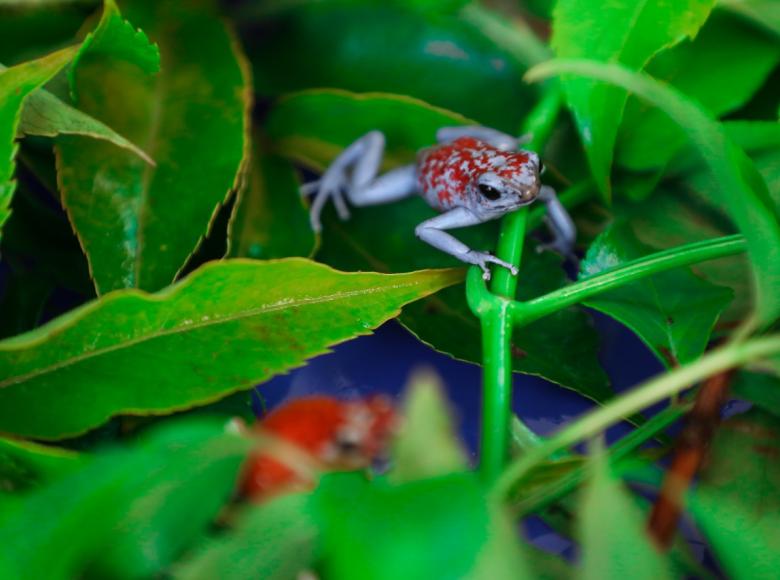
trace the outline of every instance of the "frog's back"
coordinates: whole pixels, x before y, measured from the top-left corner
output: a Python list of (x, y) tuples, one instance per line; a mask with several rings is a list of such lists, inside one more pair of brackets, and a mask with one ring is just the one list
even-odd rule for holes
[(424, 149), (418, 154), (418, 183), (421, 196), (435, 209), (442, 211), (467, 205), (467, 198), (469, 187), (481, 173), (491, 170), (493, 158), (503, 153), (486, 143), (471, 137), (461, 137), (453, 142)]

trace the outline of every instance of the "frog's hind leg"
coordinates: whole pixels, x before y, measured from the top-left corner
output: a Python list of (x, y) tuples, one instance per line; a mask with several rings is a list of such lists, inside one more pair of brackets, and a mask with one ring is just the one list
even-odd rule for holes
[(438, 130), (436, 134), (437, 142), (441, 144), (448, 143), (462, 137), (471, 137), (483, 141), (496, 148), (505, 151), (516, 151), (521, 144), (527, 141), (525, 137), (518, 138), (488, 127), (480, 126), (454, 126), (452, 127), (443, 127)]
[(385, 140), (384, 135), (379, 131), (371, 131), (353, 143), (342, 152), (324, 172), (321, 179), (303, 186), (300, 191), (305, 195), (315, 193), (310, 215), (312, 227), (315, 231), (321, 231), (320, 214), (328, 199), (332, 198), (339, 217), (344, 220), (349, 218), (349, 210), (343, 198), (344, 193), (354, 206), (363, 206), (387, 203), (410, 195), (417, 190), (416, 166), (410, 165), (398, 168), (382, 176), (378, 176), (384, 152)]

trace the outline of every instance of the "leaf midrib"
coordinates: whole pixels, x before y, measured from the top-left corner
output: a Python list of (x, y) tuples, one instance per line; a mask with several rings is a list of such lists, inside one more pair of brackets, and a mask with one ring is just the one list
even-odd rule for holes
[(423, 282), (408, 282), (341, 292), (309, 298), (302, 298), (292, 301), (285, 299), (235, 314), (179, 326), (153, 334), (149, 334), (110, 346), (71, 357), (62, 361), (19, 376), (6, 379), (0, 382), (0, 389), (16, 385), (79, 363), (124, 349), (128, 349), (154, 339), (177, 334), (182, 334), (219, 324), (225, 324), (239, 320), (251, 318), (288, 308), (307, 306), (336, 301), (393, 290), (421, 286)]

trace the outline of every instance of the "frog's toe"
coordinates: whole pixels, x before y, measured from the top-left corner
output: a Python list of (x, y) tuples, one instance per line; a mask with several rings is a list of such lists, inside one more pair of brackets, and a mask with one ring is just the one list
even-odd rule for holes
[(319, 189), (321, 184), (321, 180), (316, 180), (311, 182), (301, 185), (299, 191), (302, 196), (307, 196), (317, 192)]
[(334, 193), (333, 198), (333, 202), (338, 216), (340, 220), (345, 221), (349, 220), (351, 216), (349, 209), (345, 201), (342, 193), (339, 191)]

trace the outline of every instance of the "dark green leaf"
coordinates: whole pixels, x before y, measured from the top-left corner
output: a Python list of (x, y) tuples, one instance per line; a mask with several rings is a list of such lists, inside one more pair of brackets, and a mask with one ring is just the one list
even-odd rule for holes
[(710, 459), (690, 499), (690, 506), (698, 526), (711, 543), (718, 559), (729, 576), (737, 579), (771, 578), (780, 567), (780, 536), (777, 532), (780, 527), (780, 465), (777, 460), (780, 455), (780, 425), (777, 418), (758, 410), (754, 410), (745, 415), (735, 417), (722, 424), (714, 441)]
[[(607, 62), (618, 62), (633, 70), (641, 70), (653, 55), (663, 48), (674, 45), (686, 36), (693, 37), (704, 22), (714, 4), (714, 0), (682, 0), (671, 2), (656, 0), (642, 0), (605, 4), (588, 0), (559, 0), (554, 11), (552, 44), (559, 58), (584, 58)], [(623, 88), (608, 85), (593, 78), (563, 77), (563, 83), (569, 106), (574, 114), (595, 181), (607, 198), (610, 193), (609, 176), (612, 163), (614, 146), (627, 95)]]
[(532, 77), (539, 78), (552, 74), (571, 73), (604, 80), (628, 89), (662, 109), (678, 124), (684, 128), (714, 177), (716, 186), (709, 194), (719, 206), (725, 209), (745, 236), (753, 268), (757, 319), (760, 324), (772, 323), (780, 314), (780, 294), (776, 291), (780, 282), (780, 221), (777, 208), (770, 196), (766, 183), (744, 151), (735, 145), (722, 126), (710, 118), (702, 108), (677, 91), (646, 76), (634, 73), (620, 66), (581, 60), (546, 63), (537, 67)]
[[(352, 219), (347, 223), (339, 222), (331, 212), (326, 212), (323, 239), (318, 258), (338, 268), (347, 270), (368, 269), (391, 271), (440, 265), (456, 265), (455, 260), (418, 240), (413, 233), (416, 225), (435, 214), (421, 199), (415, 198), (383, 206), (354, 209)], [(598, 338), (586, 314), (579, 309), (571, 308), (554, 314), (517, 332), (513, 340), (513, 370), (539, 375), (602, 402), (612, 395), (606, 375), (597, 361)], [(479, 323), (468, 307), (462, 289), (453, 288), (405, 309), (400, 321), (423, 341), (456, 358), (473, 362), (481, 361), (482, 348)], [(524, 299), (557, 289), (567, 282), (559, 258), (551, 254), (538, 254), (530, 244), (519, 275), (525, 283), (519, 284), (520, 297)], [(496, 222), (461, 230), (456, 235), (471, 247), (489, 250), (493, 248), (498, 235)], [(377, 224), (383, 224), (384, 232), (378, 232)]]
[[(408, 95), (471, 117), (483, 124), (511, 132), (517, 131), (522, 119), (534, 102), (534, 90), (518, 80), (527, 67), (485, 36), (476, 26), (456, 16), (434, 12), (423, 13), (386, 2), (353, 2), (336, 0), (306, 4), (277, 12), (242, 31), (247, 51), (253, 63), (256, 90), (263, 95), (278, 95), (303, 89), (331, 87), (360, 92), (379, 91)], [(352, 119), (333, 119), (347, 127), (351, 126)]]
[(4, 438), (0, 438), (0, 488), (5, 493), (21, 490), (44, 483), (69, 473), (80, 467), (83, 462), (83, 457), (74, 452), (60, 448), (40, 445), (32, 442)]
[(40, 87), (56, 74), (72, 59), (77, 49), (73, 47), (50, 54), (40, 59), (15, 66), (0, 72), (0, 230), (10, 214), (9, 208), (15, 187), (14, 174), (17, 147), (15, 141), (23, 104), (28, 95)]
[(266, 259), (293, 256), (310, 256), (314, 250), (315, 237), (309, 224), (308, 212), (303, 204), (299, 190), (300, 186), (293, 167), (289, 161), (266, 152), (260, 144), (262, 137), (257, 135), (254, 141), (255, 145), (245, 186), (239, 193), (230, 223), (228, 256)]
[(228, 27), (202, 3), (196, 5), (173, 2), (134, 2), (128, 5), (132, 22), (141, 26), (159, 46), (163, 67), (156, 76), (158, 49), (120, 15), (112, 1), (108, 1), (99, 28), (86, 39), (72, 74), (72, 87), (80, 109), (103, 122), (143, 148), (158, 163), (154, 169), (126, 151), (77, 136), (60, 137), (58, 149), (62, 198), (87, 254), (98, 291), (103, 293), (116, 288), (131, 287), (156, 290), (170, 283), (207, 230), (218, 207), (235, 184), (248, 144), (249, 84), (238, 49)]
[[(688, 96), (695, 99), (715, 116), (720, 116), (743, 105), (761, 85), (780, 58), (780, 46), (776, 39), (731, 15), (716, 11), (693, 42), (685, 42), (656, 56), (646, 69), (651, 76), (669, 83)], [(685, 133), (660, 110), (632, 96), (627, 102), (616, 149), (618, 163), (634, 170), (644, 170), (663, 167), (687, 141)]]
[(62, 3), (54, 7), (37, 1), (34, 6), (27, 2), (28, 6), (9, 5), (7, 0), (0, 2), (0, 63), (10, 66), (54, 51), (73, 43), (79, 28), (83, 25), (85, 20), (98, 4), (98, 0), (94, 0), (91, 6), (84, 2), (70, 2), (70, 6)]
[(646, 533), (643, 514), (620, 482), (611, 474), (607, 458), (603, 451), (596, 451), (591, 460), (593, 473), (591, 481), (583, 492), (580, 509), (579, 533), (582, 546), (582, 562), (579, 577), (596, 580), (624, 580), (628, 578), (653, 580), (672, 578), (668, 563), (652, 544)]
[(310, 499), (307, 495), (293, 494), (280, 497), (244, 513), (233, 531), (224, 537), (209, 542), (192, 558), (175, 570), (174, 577), (181, 580), (211, 580), (217, 578), (224, 580), (244, 580), (248, 578), (261, 578), (265, 580), (288, 580), (297, 577), (312, 565), (318, 533), (309, 507)]
[(441, 127), (463, 125), (475, 123), (457, 114), (406, 96), (379, 93), (359, 94), (338, 90), (322, 89), (297, 93), (280, 100), (269, 115), (265, 128), (276, 152), (318, 170), (324, 170), (343, 149), (371, 130), (381, 130), (386, 136), (385, 167), (391, 167), (414, 161), (418, 150), (434, 144), (436, 131)]
[(731, 388), (734, 395), (747, 400), (776, 416), (780, 416), (780, 377), (775, 375), (761, 372), (752, 372), (744, 370), (740, 370), (735, 376), (732, 382)]
[(224, 434), (224, 423), (200, 421), (170, 425), (135, 445), (133, 449), (110, 450), (97, 455), (74, 473), (30, 495), (5, 513), (0, 529), (4, 541), (0, 551), (0, 577), (26, 579), (66, 579), (85, 576), (120, 578), (148, 577), (169, 563), (200, 534), (232, 492), (240, 463), (248, 450), (249, 442), (234, 435)]
[(178, 284), (155, 295), (134, 291), (118, 291), (73, 311), (36, 330), (0, 343), (0, 431), (41, 438), (55, 438), (78, 434), (119, 413), (163, 414), (212, 401), (302, 364), (309, 357), (325, 352), (328, 346), (367, 332), (395, 315), (403, 305), (463, 279), (461, 270), (426, 271), (392, 276), (370, 273), (344, 274), (299, 258), (266, 262), (239, 260), (211, 263)]
[(355, 579), (370, 580), (406, 578), (413, 579), (437, 578), (520, 579), (528, 577), (514, 530), (497, 510), (486, 503), (482, 489), (473, 473), (461, 473), (394, 486), (378, 481), (370, 483), (359, 474), (333, 475), (324, 477), (315, 495), (317, 520), (322, 534), (323, 565), (327, 576), (347, 580)]
[(392, 454), (393, 468), (389, 475), (393, 481), (402, 482), (444, 475), (465, 470), (467, 466), (466, 454), (457, 438), (457, 433), (452, 424), (452, 419), (438, 376), (429, 371), (421, 371), (412, 376), (405, 396), (403, 428), (394, 441)]
[[(714, 324), (734, 295), (729, 289), (716, 286), (697, 277), (687, 268), (678, 268), (621, 287), (588, 300), (585, 304), (618, 320), (633, 330), (651, 349), (662, 362), (671, 367), (690, 362), (702, 354), (708, 343)], [(603, 271), (650, 254), (658, 250), (640, 242), (628, 223), (618, 223), (601, 234), (589, 248), (581, 267), (580, 279), (584, 279)]]
[(719, 5), (740, 15), (772, 32), (780, 38), (780, 5), (774, 0), (720, 0)]

